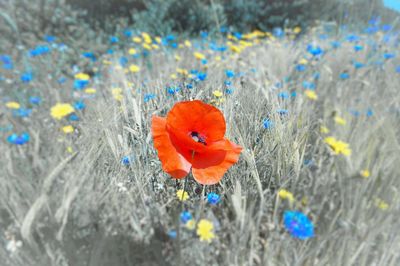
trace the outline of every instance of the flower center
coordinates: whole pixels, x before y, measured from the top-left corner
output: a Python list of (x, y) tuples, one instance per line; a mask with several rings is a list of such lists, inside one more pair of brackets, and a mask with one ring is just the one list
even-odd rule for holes
[(206, 146), (207, 144), (205, 140), (205, 137), (200, 135), (198, 132), (194, 131), (190, 133), (190, 135), (195, 142), (201, 143), (205, 145)]

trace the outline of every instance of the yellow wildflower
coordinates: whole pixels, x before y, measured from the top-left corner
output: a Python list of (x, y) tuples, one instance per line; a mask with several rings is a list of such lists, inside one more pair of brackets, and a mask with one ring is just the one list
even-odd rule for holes
[(159, 45), (155, 44), (152, 44), (151, 47), (156, 50), (160, 49), (159, 48)]
[(346, 156), (349, 156), (351, 153), (351, 149), (349, 148), (349, 144), (339, 140), (333, 137), (328, 137), (324, 139), (325, 143), (327, 143), (331, 148), (334, 152), (336, 154), (342, 154)]
[(186, 228), (190, 230), (194, 230), (196, 225), (195, 221), (192, 219), (193, 220), (189, 220), (185, 225)]
[(139, 72), (140, 71), (140, 67), (136, 65), (132, 64), (131, 66), (130, 64), (129, 70), (133, 73)]
[(213, 95), (216, 97), (222, 97), (223, 95), (224, 94), (220, 91), (218, 90), (214, 90), (216, 91), (213, 91)]
[(152, 48), (148, 43), (143, 43), (142, 45), (144, 49), (149, 50), (153, 49)]
[(96, 93), (96, 89), (92, 88), (88, 88), (84, 90), (85, 93), (90, 94), (95, 94)]
[(301, 32), (302, 31), (301, 27), (298, 26), (294, 28), (293, 31), (296, 35), (297, 34)]
[(80, 80), (89, 80), (90, 78), (90, 76), (88, 74), (84, 73), (79, 73), (75, 75), (75, 79)]
[(72, 133), (74, 130), (73, 126), (69, 125), (62, 127), (62, 131), (66, 134)]
[(284, 189), (280, 189), (278, 193), (278, 196), (282, 199), (286, 199), (290, 201), (288, 202), (292, 202), (294, 201), (294, 197), (292, 193)]
[(346, 120), (343, 118), (339, 116), (335, 116), (334, 119), (335, 122), (340, 125), (346, 125)]
[(137, 53), (136, 49), (132, 48), (131, 47), (128, 51), (129, 54), (131, 55), (135, 55)]
[(52, 117), (59, 120), (60, 119), (74, 112), (74, 109), (72, 105), (64, 103), (58, 103), (52, 107), (50, 111)]
[(182, 68), (178, 68), (176, 69), (177, 73), (187, 76), (186, 75), (190, 74), (189, 73), (188, 70)]
[(298, 63), (304, 65), (308, 64), (308, 60), (304, 58), (302, 59), (300, 59)]
[(174, 57), (176, 61), (180, 61), (181, 59), (182, 58), (178, 55), (175, 55)]
[(184, 45), (187, 47), (191, 47), (192, 45), (190, 41), (189, 40), (185, 40)]
[(213, 227), (213, 223), (206, 219), (201, 219), (198, 224), (197, 226), (197, 230), (196, 232), (200, 239), (200, 241), (204, 241), (211, 242), (211, 241), (215, 236), (213, 232), (212, 233)]
[(177, 79), (177, 75), (174, 73), (170, 75), (170, 78), (173, 79)]
[(66, 148), (67, 152), (72, 153), (73, 151), (72, 147), (70, 146), (69, 146)]
[(6, 107), (12, 109), (18, 109), (20, 108), (20, 104), (17, 102), (15, 102), (11, 101), (13, 102), (8, 102), (6, 103)]
[(314, 90), (305, 90), (305, 94), (309, 99), (313, 100), (317, 100), (318, 98), (318, 97)]
[(196, 59), (202, 60), (206, 58), (204, 54), (198, 52), (194, 52), (194, 54), (193, 54)]
[(139, 37), (134, 37), (132, 38), (133, 42), (137, 43), (141, 43), (142, 41), (143, 40)]
[(375, 200), (375, 204), (379, 209), (383, 210), (387, 210), (389, 208), (389, 204), (383, 200), (379, 198), (376, 198)]
[(320, 132), (324, 134), (326, 134), (330, 132), (330, 131), (327, 127), (323, 126), (320, 127)]
[(370, 171), (367, 169), (360, 171), (360, 175), (365, 178), (368, 178), (370, 175)]
[(189, 196), (187, 192), (182, 189), (178, 189), (180, 190), (177, 190), (176, 194), (179, 200), (181, 201), (185, 201), (189, 199)]

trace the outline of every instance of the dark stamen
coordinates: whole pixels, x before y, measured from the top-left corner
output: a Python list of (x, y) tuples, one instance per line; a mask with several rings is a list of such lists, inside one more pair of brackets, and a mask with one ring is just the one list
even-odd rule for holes
[(198, 132), (193, 131), (192, 133), (191, 131), (191, 136), (194, 141), (201, 143), (205, 145), (207, 145), (207, 144), (204, 137), (200, 136)]

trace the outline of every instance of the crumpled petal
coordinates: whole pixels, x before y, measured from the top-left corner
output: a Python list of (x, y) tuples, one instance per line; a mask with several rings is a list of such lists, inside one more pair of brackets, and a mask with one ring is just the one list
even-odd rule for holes
[[(242, 148), (239, 146), (231, 142), (232, 149), (228, 151), (224, 151), (225, 155), (223, 159), (217, 164), (212, 166), (206, 166), (203, 161), (199, 163), (195, 161), (193, 166), (192, 171), (194, 178), (198, 183), (205, 185), (212, 185), (218, 183), (229, 168), (238, 161)], [(196, 167), (205, 166), (202, 168), (196, 168), (194, 165), (198, 166)], [(212, 158), (215, 159), (217, 158)]]
[(190, 171), (191, 165), (182, 155), (178, 153), (171, 141), (168, 133), (166, 129), (166, 119), (158, 116), (152, 116), (152, 133), (153, 137), (154, 145), (158, 152), (158, 156), (162, 164), (163, 170), (175, 178), (182, 178), (186, 176)]

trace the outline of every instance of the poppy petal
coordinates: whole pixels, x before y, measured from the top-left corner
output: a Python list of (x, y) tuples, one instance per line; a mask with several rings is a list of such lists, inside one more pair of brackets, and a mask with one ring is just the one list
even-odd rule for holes
[(224, 117), (221, 111), (215, 107), (198, 100), (186, 101), (175, 104), (167, 116), (167, 122), (169, 131), (173, 132), (176, 136), (182, 134), (183, 134), (193, 142), (195, 142), (190, 136), (190, 132), (196, 132), (204, 136), (207, 143), (217, 141), (223, 139), (226, 129), (226, 125)]
[(220, 163), (216, 165), (204, 168), (197, 168), (193, 167), (192, 172), (195, 180), (199, 183), (205, 185), (210, 185), (218, 183), (229, 168), (238, 161), (242, 148), (234, 143), (231, 143), (233, 148), (232, 150), (226, 151), (224, 159)]
[(166, 119), (158, 116), (152, 116), (152, 133), (153, 137), (154, 145), (158, 152), (158, 156), (162, 164), (163, 170), (175, 178), (182, 178), (186, 176), (190, 171), (191, 165), (182, 155), (178, 153), (171, 141), (168, 133), (166, 129)]

